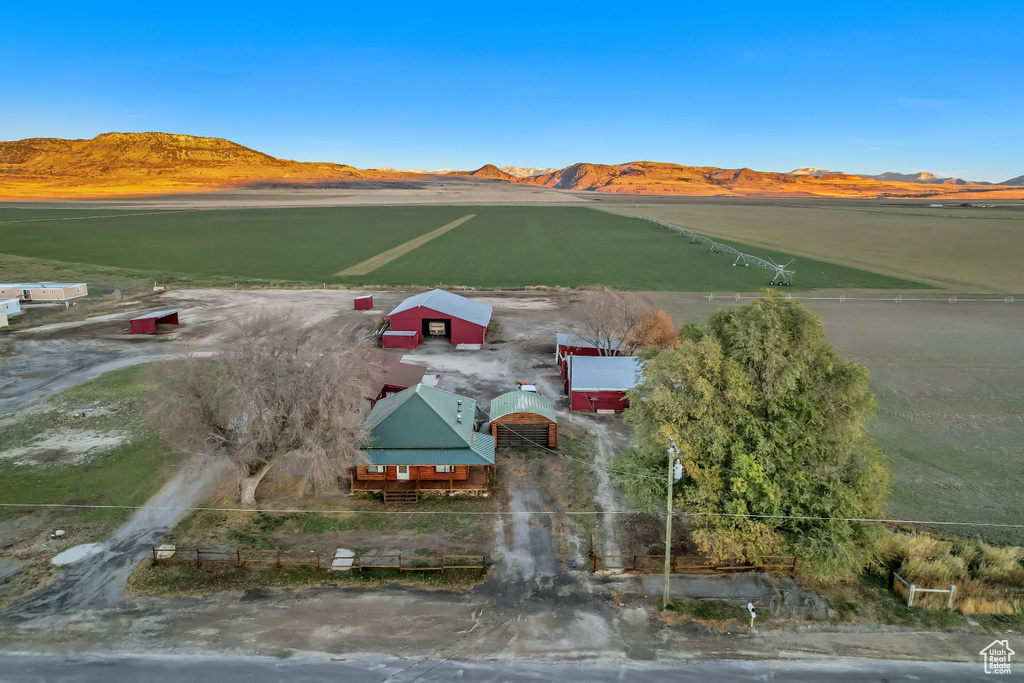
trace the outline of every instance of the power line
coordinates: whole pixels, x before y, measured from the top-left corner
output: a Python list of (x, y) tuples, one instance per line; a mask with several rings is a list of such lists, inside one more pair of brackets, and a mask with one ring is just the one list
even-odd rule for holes
[[(324, 509), (306, 508), (235, 508), (192, 506), (101, 505), (49, 503), (0, 503), (0, 507), (21, 508), (104, 509), (198, 511), (248, 513), (303, 513), (393, 515), (460, 515), (483, 516), (535, 515), (568, 516), (605, 515), (635, 515), (639, 514), (664, 515), (664, 511), (649, 512), (640, 510), (578, 511), (539, 510), (535, 511), (457, 511)], [(697, 516), (751, 518), (862, 522), (945, 526), (967, 526), (1024, 529), (1024, 524), (1011, 524), (976, 522), (944, 521), (812, 516), (771, 515), (701, 512), (678, 512), (673, 514), (683, 517)]]

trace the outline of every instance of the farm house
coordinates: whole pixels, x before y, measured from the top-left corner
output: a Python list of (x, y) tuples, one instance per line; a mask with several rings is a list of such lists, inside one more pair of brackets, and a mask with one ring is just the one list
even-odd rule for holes
[(27, 302), (42, 301), (66, 301), (87, 296), (88, 290), (86, 283), (70, 283), (37, 282), (33, 283), (0, 283), (0, 298), (17, 298), (21, 301)]
[(401, 356), (376, 349), (369, 349), (365, 360), (380, 366), (382, 371), (373, 384), (369, 387), (366, 398), (370, 403), (371, 408), (380, 400), (388, 396), (399, 392), (419, 383), (422, 379), (427, 370), (427, 366), (402, 362)]
[(628, 405), (625, 393), (636, 386), (640, 360), (634, 357), (614, 356), (609, 357), (587, 356), (571, 356), (569, 360), (569, 371), (570, 405), (572, 411), (595, 412), (619, 412), (625, 409)]
[[(435, 289), (408, 298), (388, 314), (391, 332), (413, 332), (419, 335), (417, 346), (426, 336), (447, 337), (454, 344), (483, 344), (492, 313), (492, 307), (440, 289)], [(388, 346), (385, 333), (385, 348), (416, 348)]]
[(366, 418), (365, 427), (368, 434), (368, 446), (364, 449), (370, 464), (350, 468), (351, 492), (381, 492), (386, 502), (417, 502), (421, 493), (480, 492), (486, 491), (495, 456), (495, 441), (492, 435), (474, 432), (475, 400), (420, 384), (379, 400)]
[(568, 371), (569, 357), (574, 355), (585, 356), (616, 356), (621, 355), (618, 341), (613, 339), (609, 348), (602, 349), (593, 341), (578, 335), (569, 333), (556, 333), (556, 354), (555, 359), (560, 368), (565, 391), (568, 393)]
[(540, 445), (552, 449), (557, 449), (557, 422), (553, 406), (550, 400), (534, 392), (526, 391), (513, 391), (501, 395), (492, 400), (490, 405), (491, 435), (495, 438), (497, 447), (528, 447)]
[(131, 334), (156, 334), (158, 325), (164, 324), (173, 325), (179, 325), (179, 310), (174, 309), (170, 310), (157, 311), (130, 319), (130, 330)]

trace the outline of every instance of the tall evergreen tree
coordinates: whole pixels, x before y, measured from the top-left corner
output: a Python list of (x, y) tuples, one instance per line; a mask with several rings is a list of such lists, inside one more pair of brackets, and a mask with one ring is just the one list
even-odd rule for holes
[[(698, 516), (693, 538), (701, 550), (717, 558), (741, 557), (754, 561), (786, 550), (799, 554), (818, 577), (832, 579), (849, 576), (867, 563), (871, 530), (869, 524), (836, 520), (792, 519), (796, 517), (862, 518), (879, 516), (888, 481), (887, 461), (865, 435), (865, 426), (876, 410), (866, 368), (841, 358), (826, 340), (820, 318), (796, 302), (769, 290), (764, 297), (742, 308), (715, 312), (704, 326), (683, 328), (677, 349), (651, 353), (644, 364), (642, 381), (631, 394), (627, 419), (636, 426), (639, 448), (620, 457), (618, 468), (663, 479), (670, 437), (679, 446), (685, 473), (677, 488), (676, 506), (679, 511), (737, 516)], [(655, 480), (624, 476), (619, 480), (634, 499), (653, 510), (664, 500), (664, 487)]]

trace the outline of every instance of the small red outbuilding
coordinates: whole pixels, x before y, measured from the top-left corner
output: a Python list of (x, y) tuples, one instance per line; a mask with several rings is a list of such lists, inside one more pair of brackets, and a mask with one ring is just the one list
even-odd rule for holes
[(367, 295), (354, 298), (354, 310), (371, 310), (373, 306), (373, 302), (372, 295)]
[(386, 349), (416, 349), (421, 342), (422, 338), (419, 332), (388, 330), (382, 334), (382, 346)]
[(595, 342), (575, 334), (567, 333), (556, 333), (556, 362), (560, 367), (564, 390), (568, 395), (568, 384), (569, 376), (568, 369), (570, 356), (618, 356), (622, 354), (617, 340), (611, 340), (607, 348), (599, 348)]
[[(407, 299), (388, 314), (391, 332), (416, 332), (418, 345), (426, 335), (448, 337), (453, 344), (483, 344), (493, 309), (488, 305), (436, 288)], [(416, 348), (412, 347), (392, 347), (385, 344), (385, 348)]]
[(572, 411), (597, 412), (619, 412), (628, 407), (626, 392), (636, 386), (640, 368), (639, 359), (632, 357), (623, 357), (571, 356), (569, 362), (570, 407)]
[(136, 317), (130, 320), (130, 328), (131, 334), (157, 334), (157, 324), (169, 324), (176, 325), (180, 324), (178, 315), (180, 310), (175, 309), (155, 312)]

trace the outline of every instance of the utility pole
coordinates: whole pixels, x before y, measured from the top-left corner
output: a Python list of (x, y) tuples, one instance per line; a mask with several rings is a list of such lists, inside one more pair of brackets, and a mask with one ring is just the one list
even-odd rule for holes
[(673, 492), (673, 484), (676, 477), (676, 457), (679, 452), (675, 444), (674, 439), (670, 439), (672, 445), (668, 450), (667, 497), (667, 507), (665, 541), (664, 583), (663, 602), (663, 608), (667, 608), (670, 595), (671, 544), (672, 534)]

